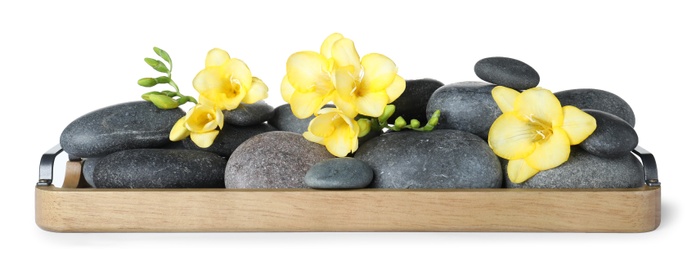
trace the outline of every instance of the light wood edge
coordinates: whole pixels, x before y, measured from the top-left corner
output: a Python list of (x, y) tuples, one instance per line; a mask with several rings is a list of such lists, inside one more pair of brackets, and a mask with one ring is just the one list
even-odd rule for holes
[(635, 189), (572, 190), (501, 189), (447, 190), (391, 190), (373, 189), (330, 191), (302, 189), (282, 190), (179, 189), (75, 189), (36, 186), (36, 224), (44, 230), (59, 232), (176, 232), (315, 231), (514, 231), (537, 232), (645, 232), (655, 230), (660, 225), (660, 187), (646, 187)]

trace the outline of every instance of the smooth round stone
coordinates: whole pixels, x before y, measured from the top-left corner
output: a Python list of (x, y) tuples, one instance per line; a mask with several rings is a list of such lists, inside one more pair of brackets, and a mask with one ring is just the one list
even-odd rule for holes
[(594, 89), (572, 89), (554, 93), (564, 107), (566, 105), (571, 105), (581, 109), (591, 109), (603, 111), (620, 117), (634, 127), (635, 123), (635, 116), (633, 111), (629, 104), (621, 98), (613, 93), (602, 90)]
[(416, 119), (420, 121), (422, 125), (426, 124), (427, 120), (426, 110), (427, 104), (432, 94), (440, 87), (444, 85), (442, 82), (432, 79), (425, 78), (427, 79), (406, 80), (406, 87), (404, 92), (393, 102), (391, 104), (395, 105), (395, 111), (390, 118), (390, 122), (393, 122), (397, 117), (402, 116), (408, 123), (412, 119)]
[(384, 134), (363, 144), (355, 154), (355, 158), (362, 160), (372, 167), (375, 177), (369, 187), (376, 188), (411, 189), (460, 188), (501, 188), (503, 177), (500, 162), (486, 142), (477, 136), (469, 133), (457, 130), (435, 130), (430, 132), (403, 131)]
[(97, 164), (100, 158), (85, 158), (87, 159), (83, 159), (82, 168), (82, 174), (85, 180), (90, 186), (94, 188), (96, 187), (94, 183), (93, 176), (95, 167)]
[(192, 150), (169, 149), (135, 149), (117, 152), (101, 158), (95, 167), (93, 174), (95, 186), (99, 188), (224, 188), (224, 168), (227, 160), (218, 155), (208, 152)]
[(475, 134), (485, 140), (487, 139), (490, 128), (492, 124), (502, 113), (493, 99), (491, 92), (495, 85), (482, 82), (460, 82), (446, 85), (441, 87), (434, 92), (428, 102), (425, 116), (430, 117), (435, 110), (441, 110), (438, 124), (435, 129), (453, 129), (460, 130)]
[(643, 166), (636, 157), (629, 153), (623, 156), (615, 158), (604, 158), (593, 155), (574, 145), (571, 149), (571, 153), (568, 161), (557, 167), (552, 169), (542, 171), (523, 183), (519, 184), (512, 183), (506, 175), (506, 186), (509, 188), (619, 188), (636, 188), (644, 185), (644, 175)]
[(593, 133), (579, 145), (583, 149), (592, 154), (597, 156), (610, 158), (623, 156), (628, 154), (637, 146), (639, 141), (637, 133), (631, 125), (622, 119), (612, 114), (601, 111), (589, 109), (582, 110), (595, 118), (597, 127)]
[(110, 106), (96, 110), (80, 117), (69, 124), (63, 131), (60, 138), (60, 143), (65, 152), (73, 156), (84, 158), (95, 157), (101, 157), (111, 153), (123, 150), (141, 148), (151, 148), (163, 146), (170, 143), (169, 134), (175, 122), (186, 114), (180, 109), (163, 110), (146, 101), (137, 101)]
[(364, 162), (358, 159), (357, 158), (339, 158), (327, 159), (312, 166), (307, 172), (304, 179), (306, 185), (311, 188), (320, 189), (349, 189), (364, 188), (368, 186), (372, 180), (374, 175), (371, 167)]
[(277, 131), (277, 129), (265, 123), (257, 125), (240, 127), (241, 126), (234, 126), (226, 124), (226, 120), (223, 128), (215, 139), (212, 145), (207, 148), (199, 148), (189, 137), (183, 140), (184, 146), (188, 149), (208, 151), (228, 158), (237, 147), (250, 138), (256, 135), (272, 131)]
[(326, 150), (325, 146), (306, 140), (303, 136), (295, 133), (282, 131), (274, 131), (257, 135), (249, 139), (240, 145), (229, 158), (225, 172), (225, 184), (226, 188), (242, 189), (247, 188), (259, 189), (270, 188), (308, 188), (304, 181), (304, 177), (309, 169), (317, 163), (335, 157)]
[(240, 104), (236, 109), (232, 110), (227, 110), (223, 111), (226, 123), (236, 126), (249, 126), (261, 124), (268, 120), (273, 116), (274, 112), (274, 108), (266, 103), (265, 101), (259, 101), (253, 104)]
[(524, 90), (535, 87), (539, 84), (540, 78), (538, 73), (529, 65), (521, 61), (515, 59), (504, 57), (491, 57), (489, 58), (485, 58), (477, 62), (474, 67), (474, 71), (479, 78), (487, 82), (519, 90)]
[[(292, 112), (291, 108), (289, 104), (284, 104), (279, 106), (274, 109), (274, 115), (268, 121), (268, 123), (276, 128), (281, 131), (286, 131), (301, 134), (308, 131), (308, 127), (311, 120), (315, 118), (314, 115), (304, 119), (300, 119), (295, 116)], [(328, 104), (323, 107), (334, 107), (334, 105)]]

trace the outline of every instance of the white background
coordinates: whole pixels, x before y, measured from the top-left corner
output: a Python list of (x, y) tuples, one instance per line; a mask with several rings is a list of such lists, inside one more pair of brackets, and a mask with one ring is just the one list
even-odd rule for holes
[[(461, 259), (484, 256), (508, 258), (551, 258), (610, 257), (617, 259), (674, 258), (686, 237), (684, 151), (686, 146), (684, 122), (687, 66), (686, 15), (677, 1), (619, 2), (577, 1), (566, 4), (539, 2), (516, 3), (484, 1), (455, 2), (447, 1), (223, 1), (147, 2), (62, 0), (58, 1), (3, 1), (0, 5), (0, 90), (3, 112), (1, 127), (3, 142), (0, 229), (0, 259), (26, 258), (31, 255), (48, 259), (85, 258), (116, 259), (154, 257), (158, 259), (197, 259), (206, 256), (241, 258), (258, 256), (347, 259), (373, 257), (429, 259), (440, 256)], [(283, 104), (278, 90), (287, 57), (298, 50), (318, 50), (321, 41), (332, 32), (340, 32), (355, 41), (359, 53), (380, 52), (393, 59), (406, 79), (430, 77), (448, 83), (478, 79), (473, 72), (474, 63), (485, 56), (507, 56), (522, 60), (534, 67), (541, 76), (541, 86), (556, 91), (577, 88), (598, 88), (615, 93), (631, 104), (637, 117), (636, 128), (642, 145), (656, 156), (662, 183), (662, 224), (656, 231), (637, 234), (531, 233), (207, 233), (175, 234), (65, 234), (42, 231), (34, 223), (34, 189), (41, 154), (59, 142), (59, 135), (64, 127), (82, 114), (105, 106), (137, 99), (147, 90), (136, 85), (137, 78), (158, 75), (143, 62), (144, 57), (154, 57), (153, 45), (168, 50), (174, 61), (174, 78), (186, 94), (195, 95), (190, 81), (203, 66), (205, 53), (216, 46), (245, 61), (255, 76), (261, 77), (270, 88), (268, 102), (274, 106)]]

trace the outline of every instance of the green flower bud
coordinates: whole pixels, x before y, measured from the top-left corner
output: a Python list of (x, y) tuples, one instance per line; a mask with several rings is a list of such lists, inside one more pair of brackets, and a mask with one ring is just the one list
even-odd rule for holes
[(141, 96), (144, 100), (149, 101), (150, 101), (150, 96), (153, 95), (158, 95), (163, 94), (157, 91), (153, 91), (151, 92), (146, 93)]
[(157, 83), (156, 79), (152, 78), (142, 78), (138, 80), (138, 85), (145, 87), (152, 87), (156, 85), (157, 85)]
[(412, 119), (410, 124), (412, 128), (419, 128), (421, 124), (420, 125), (420, 121), (416, 119)]
[(161, 93), (170, 97), (174, 97), (178, 95), (177, 92), (166, 90), (162, 91)]
[(189, 97), (187, 96), (181, 96), (177, 101), (178, 104), (181, 105), (182, 105), (188, 102), (189, 101)]
[(156, 54), (160, 57), (166, 61), (171, 65), (172, 63), (171, 58), (167, 52), (157, 47), (154, 47), (153, 49)]
[(402, 128), (406, 126), (407, 124), (407, 123), (403, 118), (399, 116), (400, 117), (397, 117), (394, 123), (394, 125), (398, 128)]
[(393, 105), (387, 105), (384, 109), (383, 113), (382, 114), (379, 118), (379, 122), (382, 123), (386, 123), (395, 111), (395, 106)]
[(150, 66), (154, 69), (159, 72), (165, 73), (169, 72), (169, 70), (165, 64), (158, 60), (150, 58), (145, 58), (144, 61)]
[(431, 125), (433, 127), (437, 125), (439, 120), (440, 114), (440, 110), (436, 110), (432, 115), (427, 124), (428, 126)]
[(162, 84), (166, 84), (170, 82), (172, 80), (168, 77), (166, 76), (163, 76), (159, 77), (155, 78), (156, 82)]
[(371, 129), (371, 125), (370, 120), (365, 118), (362, 118), (357, 121), (360, 130), (358, 136), (359, 137), (363, 137), (367, 135), (370, 131)]
[(168, 96), (163, 94), (150, 94), (149, 97), (150, 101), (158, 107), (158, 108), (163, 109), (170, 109), (177, 108), (180, 104), (175, 100)]

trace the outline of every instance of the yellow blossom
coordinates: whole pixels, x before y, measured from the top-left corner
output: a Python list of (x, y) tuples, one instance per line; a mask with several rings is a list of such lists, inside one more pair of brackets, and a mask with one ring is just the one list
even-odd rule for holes
[(374, 53), (367, 55), (361, 59), (352, 41), (338, 33), (334, 33), (326, 38), (320, 48), (320, 53), (309, 51), (298, 52), (290, 56), (287, 62), (287, 75), (283, 78), (281, 86), (281, 93), (284, 100), (289, 103), (295, 116), (299, 118), (306, 118), (314, 114), (325, 104), (331, 101), (349, 117), (353, 118), (359, 114), (375, 117), (381, 115), (385, 106), (395, 100), (405, 89), (405, 80), (397, 75), (397, 67), (389, 58), (383, 55)]
[(231, 110), (236, 108), (241, 102), (251, 104), (266, 98), (268, 90), (266, 85), (260, 79), (253, 77), (250, 70), (244, 62), (235, 58), (231, 58), (227, 52), (220, 49), (216, 48), (209, 51), (206, 57), (205, 64), (205, 68), (198, 73), (193, 81), (193, 86), (200, 93), (199, 102), (205, 104), (218, 107), (222, 110)]
[(171, 131), (169, 137), (171, 141), (178, 141), (182, 140), (190, 135), (192, 141), (198, 146), (202, 148), (206, 148), (213, 144), (212, 143), (220, 131), (216, 128), (222, 129), (224, 121), (224, 116), (221, 110), (212, 106), (203, 104), (199, 104), (189, 110), (186, 116), (182, 117), (176, 122)]
[(492, 95), (503, 114), (496, 119), (492, 125), (489, 132), (488, 141), (496, 155), (509, 160), (507, 171), (510, 180), (515, 183), (522, 183), (540, 171), (556, 167), (567, 161), (570, 153), (570, 145), (575, 145), (580, 143), (593, 133), (596, 128), (596, 122), (593, 117), (577, 108), (572, 106), (561, 107), (560, 101), (550, 91), (539, 87), (526, 90), (521, 93), (515, 90), (497, 85), (492, 91)]
[(317, 116), (310, 122), (308, 129), (303, 135), (307, 140), (321, 144), (326, 146), (327, 150), (332, 154), (338, 157), (344, 157), (351, 153), (356, 151), (358, 147), (358, 135), (360, 130), (357, 122), (346, 116), (341, 110), (334, 108), (324, 108), (319, 111)]

